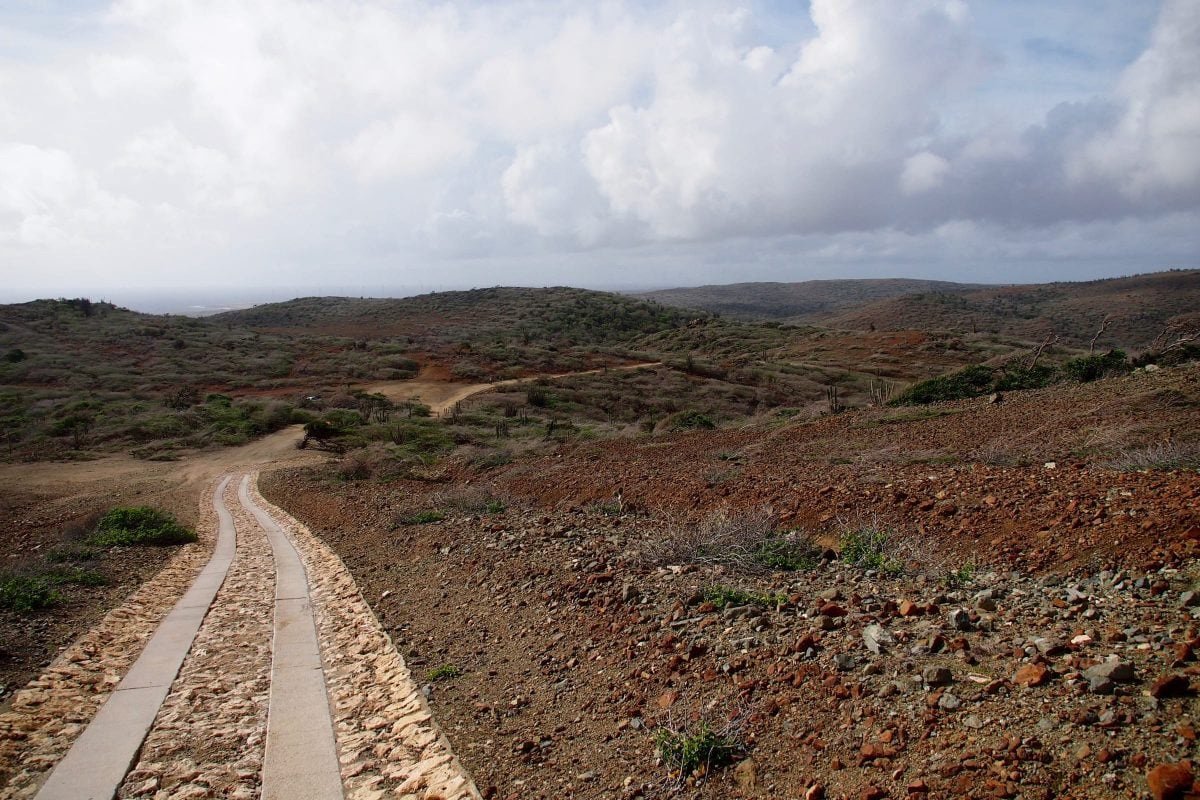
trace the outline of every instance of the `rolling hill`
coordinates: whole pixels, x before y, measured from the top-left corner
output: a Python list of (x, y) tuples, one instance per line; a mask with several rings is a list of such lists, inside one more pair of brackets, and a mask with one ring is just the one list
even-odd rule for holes
[(844, 330), (927, 331), (978, 332), (1033, 341), (1057, 334), (1065, 345), (1086, 345), (1109, 317), (1109, 325), (1097, 343), (1102, 347), (1146, 348), (1168, 324), (1200, 322), (1200, 270), (1174, 270), (1163, 272), (1086, 282), (993, 286), (903, 280), (813, 281), (798, 283), (755, 283), (668, 290), (637, 295), (668, 304), (691, 307), (743, 319), (770, 320), (800, 325), (813, 324)]

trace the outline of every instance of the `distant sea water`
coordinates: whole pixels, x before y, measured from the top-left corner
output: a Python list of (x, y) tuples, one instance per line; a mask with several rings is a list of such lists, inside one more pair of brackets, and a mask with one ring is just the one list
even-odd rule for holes
[(85, 297), (94, 301), (103, 301), (144, 313), (203, 316), (301, 297), (324, 296), (389, 298), (409, 297), (434, 291), (442, 291), (447, 287), (419, 286), (390, 287), (380, 286), (315, 286), (281, 287), (276, 286), (262, 289), (167, 289), (159, 290), (137, 289), (80, 289), (68, 292), (56, 291), (0, 291), (0, 303), (19, 303), (36, 299)]

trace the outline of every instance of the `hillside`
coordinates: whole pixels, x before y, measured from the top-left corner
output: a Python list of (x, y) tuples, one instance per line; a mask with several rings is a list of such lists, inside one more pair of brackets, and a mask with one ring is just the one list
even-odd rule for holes
[(669, 290), (638, 295), (671, 305), (695, 308), (746, 320), (773, 320), (798, 325), (818, 324), (824, 327), (856, 331), (934, 331), (982, 334), (1036, 342), (1055, 334), (1065, 346), (1087, 346), (1108, 317), (1109, 324), (1096, 346), (1144, 350), (1170, 323), (1196, 324), (1200, 319), (1200, 269), (1163, 272), (1084, 282), (991, 286), (906, 280), (814, 281), (799, 283), (756, 283)]
[(742, 320), (775, 320), (803, 324), (816, 323), (841, 311), (858, 308), (866, 304), (907, 295), (935, 292), (958, 293), (981, 287), (976, 285), (939, 281), (907, 279), (847, 279), (843, 280), (815, 280), (796, 283), (762, 282), (680, 288), (639, 293), (634, 296), (676, 307), (699, 309)]
[[(486, 797), (671, 797), (674, 778), (687, 798), (1142, 797), (1152, 767), (1191, 756), (1196, 700), (1195, 556), (1200, 550), (1197, 408), (1200, 404), (1200, 372), (1194, 364), (1096, 382), (912, 410), (877, 409), (735, 429), (580, 442), (502, 462), (461, 462), (438, 482), (361, 477), (330, 481), (330, 468), (277, 471), (264, 478), (264, 494), (300, 518), (342, 557), (416, 675), (453, 664), (455, 677), (428, 686), (432, 708)], [(730, 762), (672, 774), (659, 755), (669, 733), (707, 731), (731, 738)], [(1120, 679), (1106, 680), (1109, 657), (1122, 663)]]
[(1077, 283), (1061, 283), (983, 288), (961, 293), (928, 293), (886, 300), (831, 316), (825, 321), (829, 326), (860, 330), (874, 327), (889, 330), (968, 330), (1031, 339), (1057, 334), (1065, 344), (1084, 345), (1097, 333), (1106, 317), (1111, 321), (1097, 346), (1145, 349), (1169, 322), (1200, 322), (1200, 270), (1175, 271)]
[(497, 287), (464, 291), (441, 292), (400, 299), (370, 299), (310, 297), (213, 315), (213, 321), (258, 329), (297, 331), (351, 336), (411, 338), (424, 346), (483, 344), (498, 340), (568, 347), (622, 342), (632, 336), (681, 326), (698, 316), (654, 303), (609, 293), (564, 287), (544, 288)]

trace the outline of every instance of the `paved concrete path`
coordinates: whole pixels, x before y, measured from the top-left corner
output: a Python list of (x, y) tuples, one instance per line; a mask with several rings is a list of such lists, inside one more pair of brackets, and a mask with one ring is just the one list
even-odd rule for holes
[(276, 566), (276, 586), (273, 654), (267, 735), (263, 766), (262, 793), (264, 800), (337, 800), (343, 797), (341, 778), (320, 650), (305, 570), (294, 547), (282, 530), (269, 515), (255, 504), (249, 495), (250, 475), (243, 478), (239, 491), (239, 500), (254, 516), (267, 535), (274, 554)]
[(232, 563), (236, 548), (236, 534), (231, 516), (220, 499), (230, 479), (225, 478), (213, 499), (219, 519), (219, 533), (213, 556), (187, 592), (162, 622), (133, 666), (51, 774), (37, 795), (37, 800), (112, 800), (133, 762), (189, 650), (197, 632)]
[[(192, 551), (175, 587), (134, 637), (105, 639), (130, 662), (138, 643), (146, 641), (142, 652), (73, 743), (66, 739), (62, 709), (39, 715), (40, 698), (31, 694), (21, 729), (47, 751), (30, 747), (20, 782), (0, 788), (0, 797), (45, 800), (113, 800), (115, 796), (258, 797), (268, 800), (336, 800), (380, 797), (388, 786), (404, 798), (436, 797), (448, 800), (480, 800), (480, 793), (436, 725), (419, 687), (340, 560), (301, 524), (260, 496), (251, 474), (239, 476), (237, 505), (232, 501), (234, 477), (224, 477), (217, 489), (204, 527), (216, 531), (215, 551), (190, 585), (184, 576), (205, 562), (203, 552)], [(94, 686), (118, 653), (76, 643), (55, 664), (90, 664), (96, 668), (79, 674), (79, 687)], [(122, 626), (135, 617), (117, 609), (100, 624)], [(62, 666), (50, 666), (62, 686)]]

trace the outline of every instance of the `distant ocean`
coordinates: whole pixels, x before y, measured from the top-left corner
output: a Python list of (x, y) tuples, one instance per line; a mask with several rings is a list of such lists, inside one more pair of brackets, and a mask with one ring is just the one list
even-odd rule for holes
[(407, 297), (445, 289), (448, 287), (420, 286), (393, 287), (356, 285), (349, 286), (242, 288), (218, 289), (213, 288), (148, 290), (144, 289), (80, 289), (68, 292), (0, 290), (0, 303), (19, 303), (36, 299), (85, 297), (94, 301), (103, 301), (144, 313), (205, 316), (231, 310), (247, 308), (265, 303), (278, 302), (300, 297), (325, 296), (388, 298)]

